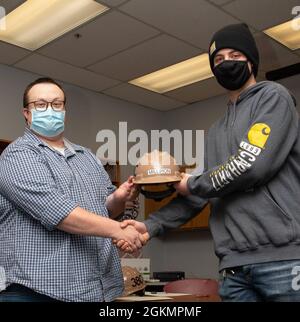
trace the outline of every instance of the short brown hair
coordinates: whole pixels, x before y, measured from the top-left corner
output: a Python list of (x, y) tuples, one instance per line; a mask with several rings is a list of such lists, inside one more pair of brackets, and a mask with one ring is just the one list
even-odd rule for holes
[(42, 77), (44, 78), (39, 78), (34, 81), (27, 86), (24, 92), (23, 97), (23, 107), (26, 107), (28, 104), (28, 94), (31, 88), (36, 85), (39, 84), (44, 83), (48, 83), (53, 84), (60, 88), (64, 94), (64, 102), (66, 102), (66, 95), (64, 90), (62, 87), (62, 86), (52, 79), (47, 77)]

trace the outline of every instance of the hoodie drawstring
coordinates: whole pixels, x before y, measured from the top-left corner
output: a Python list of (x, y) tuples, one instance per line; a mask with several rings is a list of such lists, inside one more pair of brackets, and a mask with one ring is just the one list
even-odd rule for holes
[(230, 127), (234, 127), (233, 126), (235, 122), (236, 116), (236, 101), (233, 105), (233, 117)]

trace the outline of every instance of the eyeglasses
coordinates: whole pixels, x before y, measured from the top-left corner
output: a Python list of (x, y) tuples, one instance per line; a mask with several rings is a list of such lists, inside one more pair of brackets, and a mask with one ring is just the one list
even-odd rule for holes
[(28, 103), (25, 107), (26, 107), (30, 104), (33, 104), (34, 109), (38, 111), (45, 111), (47, 110), (49, 105), (51, 106), (54, 111), (60, 111), (64, 110), (65, 106), (65, 101), (57, 100), (55, 100), (51, 102), (43, 101), (44, 100), (39, 100), (37, 101), (33, 101)]

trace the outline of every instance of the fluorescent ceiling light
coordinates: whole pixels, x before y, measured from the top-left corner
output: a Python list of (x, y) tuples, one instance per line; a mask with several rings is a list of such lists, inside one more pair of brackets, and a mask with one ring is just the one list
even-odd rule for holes
[(0, 30), (0, 40), (31, 50), (34, 50), (42, 46), (93, 18), (107, 10), (108, 8), (92, 0), (28, 0), (8, 14), (5, 18), (5, 30)]
[(128, 82), (131, 84), (142, 87), (149, 90), (160, 93), (164, 93), (175, 89), (181, 87), (203, 80), (208, 78), (213, 77), (210, 67), (208, 54), (206, 53), (200, 55), (176, 64), (157, 71), (130, 81)]
[(287, 47), (292, 50), (295, 50), (300, 48), (300, 18), (294, 18), (294, 19), (268, 29), (264, 30), (266, 34)]

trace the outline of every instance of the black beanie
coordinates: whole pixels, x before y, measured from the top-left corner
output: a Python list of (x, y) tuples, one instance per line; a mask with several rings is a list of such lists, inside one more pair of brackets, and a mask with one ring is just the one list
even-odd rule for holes
[(211, 69), (213, 72), (214, 66), (214, 58), (217, 52), (221, 49), (227, 48), (231, 48), (239, 51), (243, 53), (253, 65), (253, 73), (255, 77), (257, 76), (259, 61), (259, 55), (257, 47), (254, 39), (246, 23), (241, 23), (239, 24), (235, 24), (229, 25), (221, 29), (214, 34), (209, 47), (209, 56)]

